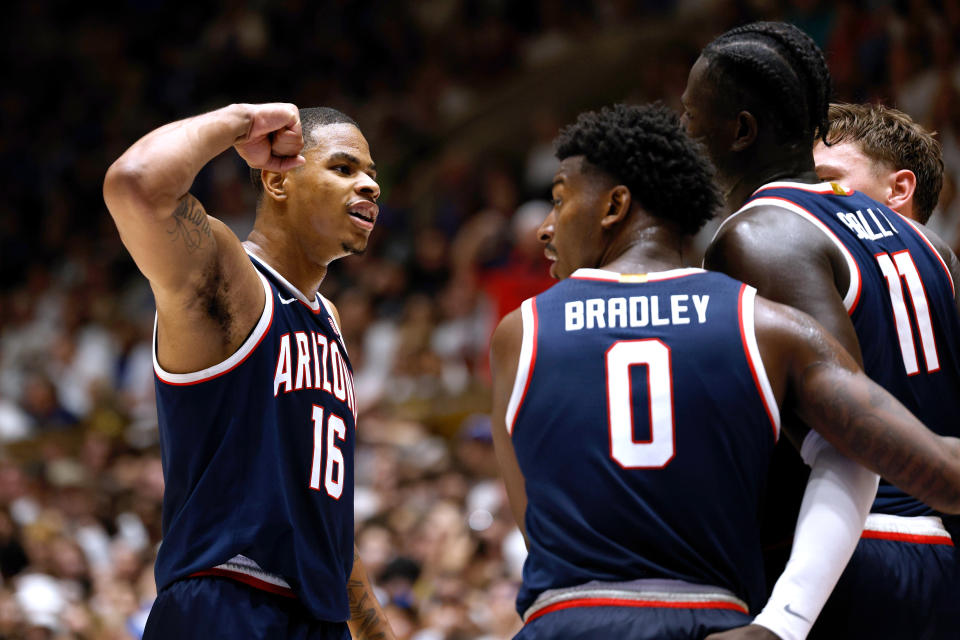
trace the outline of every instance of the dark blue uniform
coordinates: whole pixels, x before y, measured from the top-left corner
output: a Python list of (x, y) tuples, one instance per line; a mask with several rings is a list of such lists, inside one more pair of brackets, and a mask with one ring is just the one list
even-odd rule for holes
[[(349, 618), (347, 583), (353, 563), (353, 459), (356, 409), (351, 366), (334, 319), (322, 299), (308, 300), (268, 266), (254, 258), (267, 299), (259, 322), (241, 348), (224, 363), (194, 374), (164, 373), (155, 359), (157, 399), (165, 484), (163, 508), (163, 539), (155, 566), (159, 594), (146, 633), (170, 638), (184, 630), (171, 626), (171, 607), (163, 600), (203, 584), (275, 603), (279, 609), (294, 607), (298, 617), (313, 624), (324, 620), (335, 631), (331, 637), (350, 637), (343, 622)], [(234, 618), (248, 615), (260, 625), (265, 617), (250, 603), (236, 602), (234, 595), (220, 597), (238, 637), (260, 637)], [(207, 607), (207, 617), (218, 614)], [(275, 630), (263, 637), (276, 637)]]
[[(831, 239), (843, 254), (851, 274), (849, 290), (841, 293), (857, 334), (866, 373), (895, 396), (936, 434), (960, 437), (960, 322), (956, 309), (952, 278), (940, 255), (912, 222), (865, 196), (833, 184), (770, 183), (756, 192), (740, 211), (762, 205), (777, 205), (807, 219)], [(928, 638), (960, 638), (960, 585), (957, 581), (958, 561), (949, 530), (956, 525), (924, 504), (882, 481), (861, 542), (811, 637)]]
[(637, 277), (584, 268), (522, 306), (524, 333), (520, 363), (506, 418), (529, 498), (524, 522), (530, 545), (517, 607), (528, 623), (518, 637), (579, 637), (571, 629), (582, 625), (584, 637), (702, 637), (702, 633), (746, 624), (765, 599), (757, 514), (768, 462), (779, 431), (779, 413), (757, 351), (753, 328), (754, 289), (721, 274), (690, 268)]

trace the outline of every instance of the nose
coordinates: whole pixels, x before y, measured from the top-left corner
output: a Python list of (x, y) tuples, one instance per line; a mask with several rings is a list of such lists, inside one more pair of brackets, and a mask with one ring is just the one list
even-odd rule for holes
[(542, 243), (546, 244), (550, 242), (554, 235), (555, 208), (552, 208), (545, 219), (538, 228), (537, 233), (539, 239)]
[(366, 173), (361, 171), (355, 186), (356, 192), (362, 196), (371, 198), (375, 201), (380, 195), (380, 189), (379, 185), (373, 177)]

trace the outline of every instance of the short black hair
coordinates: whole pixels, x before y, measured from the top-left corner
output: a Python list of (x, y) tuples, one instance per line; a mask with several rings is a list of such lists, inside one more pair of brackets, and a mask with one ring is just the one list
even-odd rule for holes
[(563, 128), (554, 142), (558, 160), (581, 155), (593, 166), (629, 188), (632, 197), (647, 213), (675, 224), (684, 235), (693, 235), (712, 217), (721, 205), (721, 197), (714, 180), (714, 170), (701, 146), (687, 135), (673, 112), (660, 103), (639, 106), (620, 104), (580, 114), (576, 122)]
[[(359, 129), (359, 125), (353, 119), (336, 109), (328, 107), (312, 107), (299, 109), (299, 113), (303, 135), (304, 143), (303, 151), (316, 147), (319, 142), (316, 136), (317, 127), (342, 123), (351, 124)], [(250, 169), (250, 177), (259, 198), (263, 191), (260, 169)]]
[(828, 130), (827, 115), (831, 92), (831, 78), (823, 54), (812, 38), (795, 26), (781, 22), (756, 22), (729, 30), (711, 42), (700, 54), (709, 62), (711, 71), (718, 71), (717, 90), (722, 99), (738, 110), (747, 106), (762, 123), (772, 127), (779, 142), (811, 144), (818, 138), (824, 140)]

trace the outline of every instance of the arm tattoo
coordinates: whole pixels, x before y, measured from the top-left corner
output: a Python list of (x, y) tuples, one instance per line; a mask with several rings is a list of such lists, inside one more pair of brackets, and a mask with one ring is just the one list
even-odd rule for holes
[(362, 581), (350, 579), (348, 583), (351, 619), (359, 622), (360, 638), (364, 640), (375, 640), (387, 638), (386, 633), (379, 628), (383, 623), (373, 603), (369, 592)]
[(188, 193), (178, 204), (171, 219), (173, 224), (167, 231), (173, 241), (182, 238), (188, 252), (192, 252), (204, 246), (205, 240), (209, 240), (213, 236), (205, 210), (197, 199)]
[[(848, 371), (836, 375), (837, 364), (820, 362), (810, 366), (803, 374), (802, 393), (810, 399), (810, 407), (825, 436), (837, 445), (838, 450), (868, 466), (895, 485), (925, 502), (932, 500), (954, 502), (960, 499), (960, 495), (950, 481), (950, 471), (940, 456), (933, 455), (933, 450), (944, 445), (940, 442), (929, 439), (929, 435), (919, 422), (888, 393), (877, 386), (865, 384)], [(821, 378), (824, 369), (835, 369)]]

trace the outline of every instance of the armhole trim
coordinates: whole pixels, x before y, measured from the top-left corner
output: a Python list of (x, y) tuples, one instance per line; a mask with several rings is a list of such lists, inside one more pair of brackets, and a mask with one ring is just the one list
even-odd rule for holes
[(155, 374), (159, 380), (169, 385), (180, 386), (202, 383), (220, 376), (239, 366), (259, 345), (268, 332), (272, 323), (273, 315), (273, 294), (270, 284), (264, 275), (258, 271), (265, 295), (264, 307), (257, 325), (242, 345), (230, 356), (222, 362), (197, 372), (185, 373), (171, 373), (164, 370), (159, 364), (157, 356), (157, 319), (155, 314), (154, 331), (152, 349), (153, 362)]
[(505, 419), (508, 433), (512, 435), (517, 415), (526, 395), (535, 366), (537, 346), (538, 320), (535, 299), (530, 297), (521, 304), (521, 312), (523, 327), (523, 334), (519, 359), (516, 375), (511, 395), (508, 404)]
[(952, 276), (948, 267), (943, 258), (919, 227), (914, 221), (900, 214), (897, 214), (913, 228), (924, 243), (930, 250), (939, 262), (947, 276), (947, 280), (950, 285), (954, 298), (956, 297), (956, 292)]
[(855, 259), (850, 251), (830, 228), (816, 216), (808, 210), (793, 202), (780, 197), (767, 196), (754, 199), (740, 209), (725, 220), (718, 229), (714, 239), (719, 235), (720, 230), (733, 218), (743, 212), (759, 206), (771, 206), (780, 208), (800, 216), (812, 224), (826, 235), (840, 251), (848, 267), (849, 279), (848, 288), (843, 297), (843, 304), (848, 313), (852, 315), (858, 304), (862, 289), (862, 280), (859, 268)]
[(757, 389), (773, 429), (774, 443), (779, 439), (781, 425), (780, 412), (762, 360), (755, 332), (755, 309), (756, 289), (744, 284), (741, 288), (739, 298), (739, 320), (741, 337), (746, 357)]

